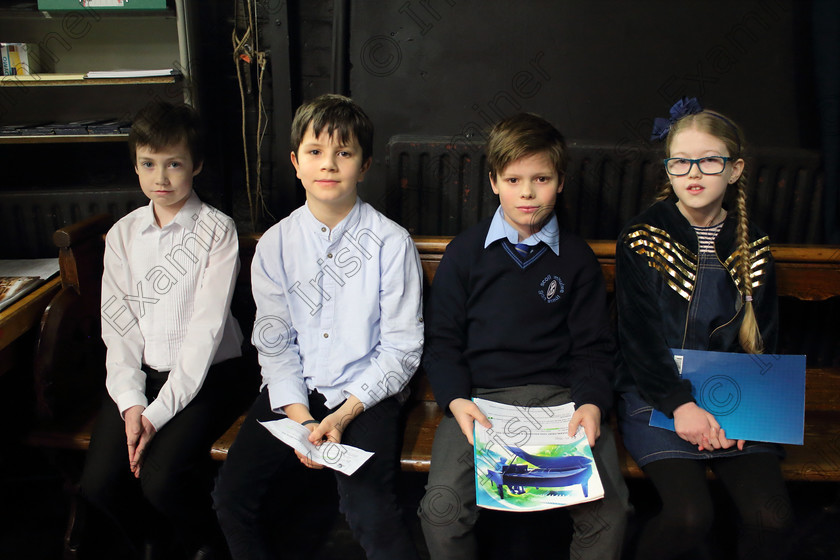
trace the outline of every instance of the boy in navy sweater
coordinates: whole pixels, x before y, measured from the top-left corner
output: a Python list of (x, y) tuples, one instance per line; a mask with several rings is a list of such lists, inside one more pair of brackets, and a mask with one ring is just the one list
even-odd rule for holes
[(449, 245), (438, 268), (426, 312), (426, 343), (423, 363), (439, 404), (446, 413), (436, 432), (428, 485), (419, 513), (432, 560), (478, 558), (478, 547), (472, 530), (478, 518), (472, 444), (474, 421), (491, 428), (491, 424), (470, 398), (477, 397), (520, 406), (549, 406), (575, 402), (576, 409), (569, 426), (570, 435), (583, 425), (605, 489), (605, 499), (569, 507), (575, 528), (571, 549), (571, 558), (619, 559), (627, 515), (627, 491), (620, 472), (612, 432), (604, 420), (611, 405), (614, 345), (608, 324), (604, 281), (597, 259), (582, 238), (560, 230), (553, 206), (563, 187), (566, 157), (563, 136), (549, 123), (536, 115), (520, 114), (501, 121), (491, 131), (486, 151), (492, 190), (500, 199), (500, 206), (493, 216), (460, 234)]

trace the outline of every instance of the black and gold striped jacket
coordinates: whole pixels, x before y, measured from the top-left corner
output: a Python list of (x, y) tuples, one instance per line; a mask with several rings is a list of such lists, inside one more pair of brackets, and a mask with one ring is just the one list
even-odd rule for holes
[[(741, 281), (736, 269), (740, 256), (736, 239), (736, 219), (729, 214), (715, 242), (716, 255), (729, 274), (731, 282), (725, 282), (714, 297), (693, 298), (698, 260), (698, 239), (694, 230), (675, 205), (675, 198), (656, 203), (630, 222), (619, 237), (616, 250), (616, 290), (620, 352), (618, 389), (624, 391), (636, 388), (646, 401), (670, 416), (675, 408), (693, 400), (690, 383), (679, 378), (670, 348), (685, 348), (729, 352), (741, 352), (738, 334), (743, 317), (744, 297), (739, 288)], [(767, 353), (775, 351), (778, 326), (778, 313), (774, 267), (768, 237), (751, 225), (749, 235), (754, 308)], [(707, 346), (686, 345), (689, 309), (697, 305), (720, 305), (720, 315), (729, 319), (710, 328)]]

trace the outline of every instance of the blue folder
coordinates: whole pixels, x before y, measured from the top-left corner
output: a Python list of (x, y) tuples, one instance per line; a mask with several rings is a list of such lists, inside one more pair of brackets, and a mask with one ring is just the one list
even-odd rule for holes
[[(698, 405), (714, 415), (729, 439), (795, 444), (803, 445), (805, 396), (805, 355), (764, 355), (671, 349), (683, 377), (691, 381), (693, 394)], [(650, 425), (674, 431), (674, 421), (655, 409), (651, 414)]]

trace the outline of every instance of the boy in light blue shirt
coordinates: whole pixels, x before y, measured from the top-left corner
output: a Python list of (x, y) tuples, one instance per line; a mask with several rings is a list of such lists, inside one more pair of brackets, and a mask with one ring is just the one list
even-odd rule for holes
[[(270, 541), (261, 529), (263, 500), (271, 486), (282, 478), (286, 485), (303, 474), (295, 468), (294, 456), (307, 468), (323, 468), (276, 439), (257, 422), (287, 417), (309, 428), (311, 442), (333, 441), (353, 445), (376, 454), (350, 477), (336, 472), (341, 509), (368, 558), (415, 558), (417, 554), (396, 501), (394, 487), (399, 458), (401, 397), (419, 362), (423, 338), (422, 311), (422, 274), (418, 253), (408, 232), (357, 198), (357, 187), (371, 164), (373, 126), (361, 109), (345, 96), (324, 95), (298, 109), (292, 127), (292, 162), (306, 191), (306, 204), (264, 233), (257, 247), (252, 266), (252, 287), (257, 309), (252, 342), (258, 348), (263, 380), (262, 389), (240, 431), (221, 472), (214, 495), (217, 513), (234, 558), (277, 558)], [(292, 505), (282, 511), (296, 515)]]

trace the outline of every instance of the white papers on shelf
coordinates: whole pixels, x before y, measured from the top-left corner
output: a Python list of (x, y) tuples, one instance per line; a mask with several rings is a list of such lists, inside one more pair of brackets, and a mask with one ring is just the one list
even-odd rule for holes
[(101, 71), (91, 71), (86, 73), (85, 77), (89, 79), (106, 78), (133, 78), (156, 77), (172, 76), (177, 74), (176, 70), (171, 68), (167, 69), (139, 70), (123, 70)]

